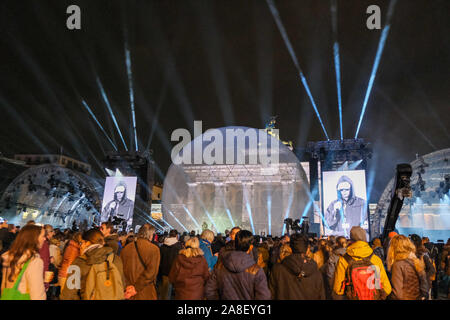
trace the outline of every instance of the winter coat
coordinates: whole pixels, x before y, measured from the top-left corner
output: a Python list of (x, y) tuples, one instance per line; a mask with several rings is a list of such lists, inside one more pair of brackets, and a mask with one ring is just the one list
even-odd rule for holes
[(106, 248), (107, 247), (109, 247), (113, 249), (114, 254), (119, 255), (119, 238), (117, 234), (112, 234), (104, 238)]
[[(357, 241), (347, 247), (346, 253), (356, 260), (361, 260), (372, 255), (370, 261), (374, 265), (378, 267), (380, 271), (380, 280), (382, 289), (385, 291), (386, 296), (390, 294), (392, 289), (384, 267), (383, 263), (379, 257), (375, 255), (373, 255), (373, 251), (370, 247), (368, 243), (363, 241)], [(344, 257), (340, 257), (336, 266), (335, 279), (333, 287), (333, 291), (338, 295), (344, 295), (345, 291), (345, 281), (348, 264)]]
[(204, 256), (199, 256), (187, 258), (184, 254), (179, 254), (172, 266), (169, 276), (169, 280), (173, 285), (175, 289), (175, 300), (202, 300), (204, 297), (204, 287), (209, 275), (208, 265)]
[(178, 242), (176, 238), (166, 238), (163, 245), (160, 248), (160, 252), (161, 260), (159, 270), (159, 276), (168, 276), (172, 266), (179, 252), (183, 248), (180, 242)]
[(136, 300), (157, 300), (157, 295), (155, 285), (160, 262), (160, 255), (159, 248), (147, 240), (139, 238), (136, 241), (139, 252), (145, 264), (145, 269), (140, 260), (136, 250), (135, 242), (131, 242), (122, 249), (120, 257), (123, 263), (123, 267), (125, 280), (125, 287), (133, 285), (138, 293), (131, 299)]
[(340, 257), (344, 256), (346, 252), (346, 248), (337, 248), (331, 253), (329, 258), (327, 262), (324, 266), (322, 271), (324, 275), (324, 285), (327, 296), (327, 299), (340, 300), (338, 299), (342, 299), (334, 293), (333, 288), (335, 278), (335, 274), (336, 266), (338, 262)]
[[(86, 280), (91, 267), (95, 264), (103, 263), (107, 258), (107, 256), (113, 252), (113, 249), (109, 247), (105, 247), (98, 245), (92, 245), (87, 248), (85, 252), (74, 260), (72, 264), (78, 266), (80, 269), (80, 289), (73, 288), (69, 288), (68, 284), (70, 277), (75, 274), (68, 274), (67, 277), (68, 278), (65, 286), (61, 293), (60, 298), (62, 300), (81, 300), (82, 296), (86, 289)], [(120, 257), (114, 255), (113, 263), (117, 267), (122, 277), (123, 284), (125, 282), (123, 278), (123, 266)]]
[(287, 257), (280, 263), (274, 264), (269, 281), (269, 286), (273, 300), (325, 300), (325, 294), (322, 275), (318, 269), (316, 262), (306, 257), (303, 257), (299, 254), (295, 253)]
[[(31, 300), (46, 300), (46, 290), (45, 292), (43, 273), (44, 267), (43, 262), (38, 253), (35, 256), (31, 258), (29, 265), (25, 271), (19, 284), (18, 289), (22, 294), (28, 293)], [(5, 252), (2, 256), (3, 260), (2, 267), (3, 265), (1, 290), (13, 287), (16, 279), (26, 261), (30, 259), (28, 255), (23, 255), (19, 260), (15, 268), (16, 274), (13, 282), (7, 281), (11, 271), (9, 267), (12, 257), (9, 256), (8, 252)]]
[(414, 261), (409, 259), (404, 259), (395, 261), (392, 266), (392, 295), (389, 297), (395, 300), (417, 300), (421, 299), (422, 295), (427, 296), (429, 288), (426, 274), (424, 270), (418, 271), (415, 270)]
[(80, 254), (80, 246), (76, 241), (72, 240), (70, 240), (64, 252), (63, 258), (59, 271), (59, 277), (64, 279), (67, 275), (67, 270), (68, 268), (72, 263)]
[(205, 239), (200, 239), (200, 249), (203, 251), (204, 255), (205, 260), (206, 259), (210, 272), (213, 269), (215, 264), (217, 263), (218, 257), (213, 255), (211, 245), (209, 241)]
[(232, 250), (234, 251), (225, 251), (221, 259), (221, 263), (216, 264), (216, 266), (206, 285), (205, 292), (205, 297), (209, 300), (266, 300), (272, 298), (267, 285), (267, 280), (263, 270), (256, 264), (254, 258), (245, 252)]

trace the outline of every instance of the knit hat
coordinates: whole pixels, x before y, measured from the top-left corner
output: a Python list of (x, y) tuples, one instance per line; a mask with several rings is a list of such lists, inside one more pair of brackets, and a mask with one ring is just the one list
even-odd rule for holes
[(358, 226), (354, 226), (350, 231), (350, 238), (355, 241), (367, 241), (366, 235), (366, 231), (362, 228)]
[(393, 231), (391, 232), (390, 232), (388, 236), (389, 238), (393, 238), (394, 236), (398, 235), (398, 233), (394, 231)]

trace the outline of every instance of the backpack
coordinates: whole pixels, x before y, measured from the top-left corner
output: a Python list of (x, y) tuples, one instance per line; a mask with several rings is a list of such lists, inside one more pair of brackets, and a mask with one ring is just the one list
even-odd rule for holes
[(85, 291), (82, 295), (82, 300), (120, 300), (124, 299), (124, 287), (122, 277), (117, 267), (113, 262), (114, 254), (111, 252), (102, 263), (92, 265), (88, 273), (86, 281), (86, 287)]
[(356, 260), (346, 253), (343, 257), (347, 261), (348, 265), (345, 282), (346, 294), (350, 300), (381, 300), (383, 295), (380, 278), (380, 271), (378, 266), (376, 266), (370, 261), (373, 255), (373, 253), (369, 256), (360, 260)]

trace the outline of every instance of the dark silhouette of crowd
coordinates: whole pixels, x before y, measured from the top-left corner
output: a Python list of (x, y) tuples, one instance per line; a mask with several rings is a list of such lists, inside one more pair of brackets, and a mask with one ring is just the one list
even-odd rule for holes
[(180, 234), (177, 230), (160, 233), (150, 224), (142, 225), (137, 233), (117, 232), (111, 223), (107, 222), (98, 227), (87, 230), (77, 230), (76, 225), (71, 229), (60, 230), (48, 225), (41, 226), (31, 221), (21, 228), (5, 223), (0, 226), (1, 274), (1, 299), (10, 300), (172, 300), (356, 300), (405, 300), (450, 299), (450, 239), (445, 243), (431, 243), (428, 238), (415, 235), (406, 236), (391, 232), (385, 241), (377, 238), (368, 243), (366, 231), (359, 227), (352, 227), (349, 238), (333, 236), (318, 238), (311, 234), (297, 233), (280, 237), (254, 235), (249, 231), (235, 227), (223, 234), (216, 234), (206, 228), (200, 235), (193, 231)]

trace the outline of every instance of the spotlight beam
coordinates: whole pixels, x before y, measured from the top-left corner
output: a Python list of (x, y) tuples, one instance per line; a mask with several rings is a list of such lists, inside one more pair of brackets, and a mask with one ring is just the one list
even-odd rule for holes
[(334, 59), (336, 78), (337, 89), (338, 105), (339, 111), (340, 131), (340, 136), (342, 141), (343, 137), (343, 129), (342, 110), (341, 87), (340, 63), (339, 46), (337, 39), (337, 5), (336, 0), (332, 0), (331, 10), (332, 14), (332, 24), (334, 45), (333, 46)]
[(98, 77), (97, 76), (96, 80), (102, 95), (104, 101), (107, 107), (113, 121), (120, 136), (124, 146), (125, 150), (128, 151), (128, 149), (126, 145), (122, 134), (119, 127), (115, 116), (113, 112), (108, 99), (105, 92), (103, 87)]
[(126, 63), (127, 71), (129, 86), (130, 102), (132, 117), (132, 121), (134, 134), (135, 142), (135, 150), (138, 151), (138, 144), (136, 128), (135, 106), (134, 101), (134, 94), (132, 74), (131, 67), (131, 62), (130, 53), (127, 40), (125, 40), (125, 45)]
[(189, 233), (189, 232), (186, 228), (176, 217), (168, 208), (167, 210), (172, 217), (179, 223), (177, 224), (180, 224), (185, 231)]
[(361, 125), (366, 109), (367, 105), (373, 85), (376, 75), (379, 64), (383, 51), (387, 37), (389, 33), (391, 20), (397, 0), (391, 0), (389, 6), (386, 20), (387, 22), (383, 29), (380, 39), (372, 70), (363, 104), (361, 113), (356, 132), (355, 139), (357, 139)]
[(291, 43), (289, 39), (286, 31), (282, 23), (277, 9), (274, 4), (273, 0), (266, 0), (267, 3), (276, 23), (278, 28), (285, 43), (297, 70), (299, 74), (302, 83), (305, 89), (319, 121), (323, 130), (327, 140), (330, 140), (321, 118), (315, 102), (310, 91), (308, 84), (302, 70), (299, 65), (298, 60), (295, 54)]
[(118, 151), (117, 147), (115, 145), (112, 141), (111, 139), (106, 132), (103, 127), (97, 119), (96, 117), (90, 108), (84, 100), (82, 100), (82, 103), (84, 107), (85, 107), (92, 117), (97, 124), (100, 128), (101, 130), (105, 135), (108, 140), (112, 145), (114, 147), (115, 151)]

